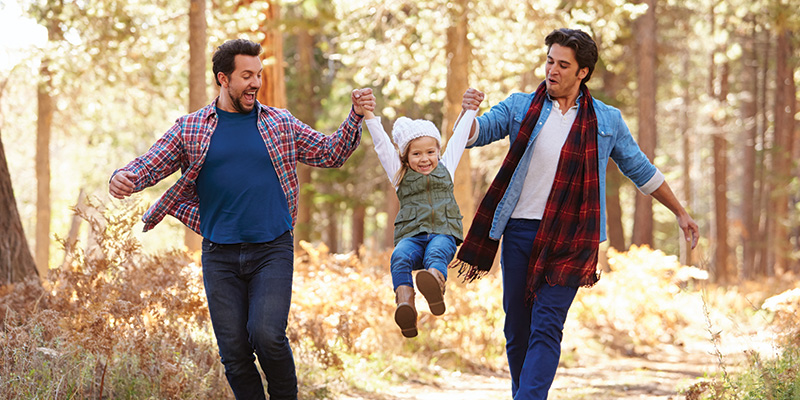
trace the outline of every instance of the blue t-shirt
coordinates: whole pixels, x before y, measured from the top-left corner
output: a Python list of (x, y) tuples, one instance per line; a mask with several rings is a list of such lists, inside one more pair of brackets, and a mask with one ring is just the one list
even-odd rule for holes
[(257, 108), (248, 114), (226, 112), (217, 108), (218, 123), (210, 142), (207, 155), (196, 181), (199, 198), (200, 229), (203, 237), (220, 244), (246, 243), (259, 243), (271, 241), (291, 229), (291, 216), (286, 199), (264, 141), (257, 128)]

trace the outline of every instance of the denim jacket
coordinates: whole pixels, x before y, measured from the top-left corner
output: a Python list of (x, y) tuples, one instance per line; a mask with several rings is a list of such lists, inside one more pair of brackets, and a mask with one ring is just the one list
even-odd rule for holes
[[(598, 122), (598, 166), (601, 206), (600, 241), (606, 240), (606, 198), (605, 194), (606, 172), (609, 157), (615, 161), (622, 173), (630, 179), (642, 193), (648, 195), (657, 189), (664, 181), (664, 176), (648, 159), (639, 147), (622, 118), (619, 110), (593, 98), (593, 103)], [(467, 147), (482, 146), (500, 140), (508, 136), (512, 144), (520, 130), (521, 124), (529, 108), (534, 95), (533, 93), (514, 93), (502, 102), (494, 106), (486, 113), (477, 118), (478, 134), (470, 140)], [(531, 157), (537, 136), (553, 108), (553, 101), (548, 97), (545, 102), (524, 154), (512, 176), (510, 184), (498, 206), (493, 219), (490, 234), (491, 239), (499, 240), (513, 211), (520, 199), (523, 184), (531, 162)]]

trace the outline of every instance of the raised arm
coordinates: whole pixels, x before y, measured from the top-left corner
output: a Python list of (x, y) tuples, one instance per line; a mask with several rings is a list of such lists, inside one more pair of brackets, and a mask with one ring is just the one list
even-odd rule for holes
[(365, 110), (365, 123), (373, 140), (373, 147), (390, 181), (393, 181), (395, 175), (400, 168), (401, 164), (397, 151), (383, 127), (379, 119), (374, 116), (373, 112), (369, 110)]
[(312, 166), (329, 168), (342, 166), (355, 150), (360, 142), (361, 136), (361, 123), (365, 107), (374, 109), (375, 100), (371, 89), (356, 89), (351, 93), (352, 107), (349, 115), (334, 134), (327, 136), (314, 130), (307, 125), (292, 117), (297, 139), (297, 149), (298, 161)]
[(458, 165), (465, 149), (471, 129), (474, 125), (474, 120), (478, 109), (462, 110), (462, 114), (457, 123), (453, 135), (448, 142), (446, 150), (442, 157), (442, 163), (448, 170), (453, 180)]
[[(466, 111), (471, 110), (475, 111), (476, 113), (480, 104), (485, 98), (485, 94), (473, 88), (469, 88), (462, 97), (462, 110), (456, 122), (456, 126), (457, 128)], [(473, 117), (473, 122), (470, 126), (469, 134), (467, 140), (472, 143), (474, 143), (476, 139), (477, 127), (477, 123), (475, 123)]]

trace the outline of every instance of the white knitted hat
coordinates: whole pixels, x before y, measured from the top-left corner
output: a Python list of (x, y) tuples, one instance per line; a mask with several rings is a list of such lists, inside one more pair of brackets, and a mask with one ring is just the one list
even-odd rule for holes
[(441, 146), (441, 135), (437, 127), (431, 121), (420, 119), (415, 120), (405, 117), (400, 117), (395, 121), (392, 132), (393, 138), (399, 149), (401, 154), (405, 153), (406, 148), (411, 141), (419, 137), (428, 136), (436, 139), (437, 143)]

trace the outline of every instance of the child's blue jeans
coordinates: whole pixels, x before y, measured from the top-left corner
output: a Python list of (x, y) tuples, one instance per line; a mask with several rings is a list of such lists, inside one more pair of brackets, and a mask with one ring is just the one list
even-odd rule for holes
[(447, 266), (454, 256), (457, 248), (455, 238), (451, 235), (422, 233), (412, 237), (403, 239), (396, 245), (391, 257), (391, 271), (394, 290), (402, 285), (413, 286), (412, 275), (412, 270), (429, 269), (436, 269), (447, 279)]
[(547, 399), (549, 389), (554, 379), (559, 362), (564, 323), (578, 288), (544, 284), (537, 290), (537, 297), (532, 307), (526, 304), (528, 266), (533, 244), (539, 225), (540, 220), (510, 219), (506, 227), (503, 236), (501, 259), (503, 278), (503, 305), (506, 316), (504, 331), (506, 338), (506, 349), (512, 380), (512, 395), (515, 400), (540, 400)]

